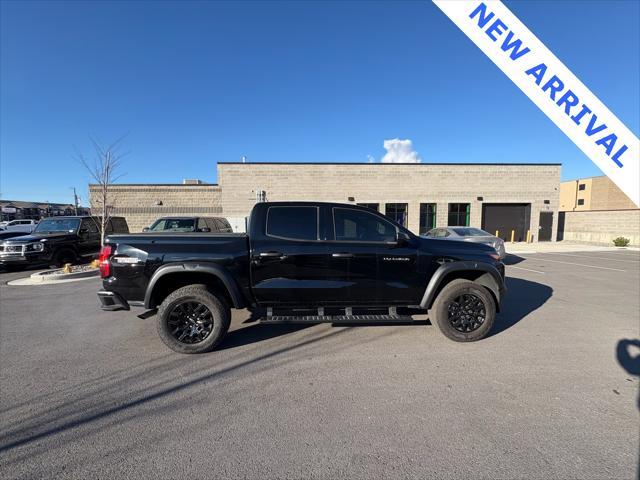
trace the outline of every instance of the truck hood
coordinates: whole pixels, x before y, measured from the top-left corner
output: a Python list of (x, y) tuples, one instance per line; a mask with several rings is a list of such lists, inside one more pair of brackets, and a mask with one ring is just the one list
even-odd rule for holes
[(60, 233), (42, 234), (29, 234), (10, 238), (3, 241), (3, 243), (8, 244), (22, 244), (36, 242), (44, 240), (51, 241), (57, 241), (72, 240), (77, 236), (73, 233), (58, 232)]
[(443, 239), (427, 238), (419, 237), (421, 248), (435, 255), (440, 255), (450, 257), (457, 257), (462, 260), (467, 259), (487, 260), (488, 255), (496, 253), (496, 250), (491, 246), (481, 243), (462, 241), (454, 241)]

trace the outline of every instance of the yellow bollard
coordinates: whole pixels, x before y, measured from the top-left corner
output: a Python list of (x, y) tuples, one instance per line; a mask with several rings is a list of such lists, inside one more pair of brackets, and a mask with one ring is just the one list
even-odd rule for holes
[(498, 237), (499, 237), (499, 230), (496, 230), (495, 236)]
[(530, 243), (530, 230), (527, 230), (526, 239), (526, 243)]
[(511, 233), (511, 243), (515, 242), (514, 241), (515, 234), (515, 230), (512, 230)]

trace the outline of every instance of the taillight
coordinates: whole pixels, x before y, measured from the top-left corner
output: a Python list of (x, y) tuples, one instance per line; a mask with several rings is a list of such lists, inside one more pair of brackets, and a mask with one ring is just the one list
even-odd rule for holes
[(107, 278), (110, 274), (110, 267), (109, 258), (112, 252), (112, 248), (110, 245), (102, 246), (99, 256), (99, 267), (100, 273), (102, 278)]

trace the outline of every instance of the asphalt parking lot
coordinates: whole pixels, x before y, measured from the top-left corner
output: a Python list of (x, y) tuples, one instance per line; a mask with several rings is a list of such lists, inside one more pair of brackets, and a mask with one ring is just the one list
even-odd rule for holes
[(96, 295), (98, 279), (52, 286), (12, 287), (5, 283), (26, 273), (0, 273), (0, 477), (5, 478), (382, 478), (635, 478), (638, 472), (638, 365), (624, 355), (640, 353), (620, 341), (638, 340), (640, 317), (640, 251), (531, 254), (509, 257), (507, 270), (509, 294), (493, 335), (477, 343), (457, 344), (448, 340), (427, 322), (404, 326), (266, 326), (248, 322), (246, 312), (235, 313), (231, 332), (219, 351), (192, 357), (168, 351), (156, 335), (154, 319), (140, 320), (137, 311), (113, 313), (99, 311)]

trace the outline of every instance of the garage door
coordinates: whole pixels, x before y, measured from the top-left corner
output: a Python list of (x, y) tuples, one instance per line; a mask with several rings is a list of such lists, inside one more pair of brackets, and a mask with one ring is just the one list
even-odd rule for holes
[(526, 231), (530, 228), (530, 204), (523, 204), (502, 203), (498, 204), (483, 204), (482, 209), (482, 229), (494, 235), (497, 230), (499, 237), (510, 242), (512, 229), (514, 232), (514, 237), (515, 241), (526, 241)]

